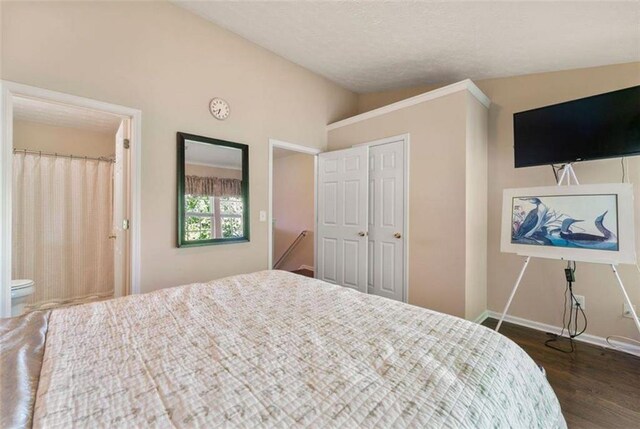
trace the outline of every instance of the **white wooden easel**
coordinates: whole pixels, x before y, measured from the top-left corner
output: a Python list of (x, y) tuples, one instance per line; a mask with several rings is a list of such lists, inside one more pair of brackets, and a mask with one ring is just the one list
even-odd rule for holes
[[(495, 330), (499, 331), (513, 299), (523, 277), (527, 267), (532, 257), (531, 256), (527, 256), (524, 262), (523, 266), (515, 283)], [(626, 302), (629, 306), (633, 319), (638, 330), (640, 333), (640, 321), (636, 313), (622, 281), (616, 268), (616, 265), (612, 263), (610, 266), (613, 272), (624, 297)], [(580, 185), (571, 164), (566, 164), (562, 169), (562, 173), (558, 180), (557, 185), (562, 186), (566, 178), (566, 185), (571, 185), (572, 179), (575, 185)]]

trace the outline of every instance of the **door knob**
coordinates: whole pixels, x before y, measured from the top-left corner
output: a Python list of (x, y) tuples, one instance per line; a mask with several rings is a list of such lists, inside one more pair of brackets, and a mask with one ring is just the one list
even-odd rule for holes
[(367, 236), (367, 232), (364, 232), (362, 231), (357, 234), (361, 237), (363, 237)]
[(397, 232), (394, 235), (395, 238), (400, 239), (402, 237), (401, 233)]

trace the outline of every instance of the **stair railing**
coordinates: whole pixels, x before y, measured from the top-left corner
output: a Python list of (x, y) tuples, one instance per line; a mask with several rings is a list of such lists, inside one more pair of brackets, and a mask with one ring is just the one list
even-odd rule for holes
[(286, 259), (292, 252), (295, 248), (307, 235), (309, 231), (307, 230), (303, 230), (292, 243), (283, 254), (276, 262), (273, 267), (273, 269), (277, 269)]

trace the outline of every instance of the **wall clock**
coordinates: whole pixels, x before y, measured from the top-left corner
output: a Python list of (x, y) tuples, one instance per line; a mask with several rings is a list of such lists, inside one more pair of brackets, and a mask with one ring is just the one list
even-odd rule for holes
[(209, 108), (211, 113), (216, 119), (220, 120), (224, 120), (229, 117), (230, 111), (229, 104), (224, 100), (220, 98), (213, 98), (210, 103)]

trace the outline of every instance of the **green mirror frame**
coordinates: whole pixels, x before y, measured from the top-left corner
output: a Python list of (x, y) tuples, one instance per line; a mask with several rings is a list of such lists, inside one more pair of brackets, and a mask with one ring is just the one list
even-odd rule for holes
[[(237, 143), (180, 132), (177, 135), (177, 218), (178, 222), (177, 235), (177, 246), (181, 248), (184, 247), (194, 247), (245, 242), (250, 242), (249, 191), (249, 146), (245, 144)], [(190, 141), (238, 149), (242, 151), (242, 196), (243, 202), (242, 219), (243, 237), (218, 238), (199, 240), (186, 240), (186, 227), (185, 222), (186, 218), (185, 207), (185, 176), (186, 170), (185, 155), (186, 141)]]

